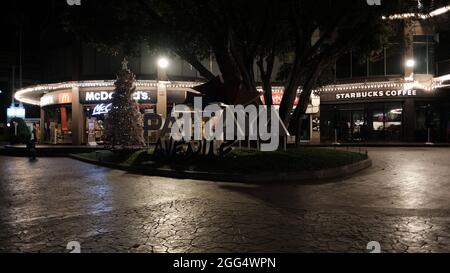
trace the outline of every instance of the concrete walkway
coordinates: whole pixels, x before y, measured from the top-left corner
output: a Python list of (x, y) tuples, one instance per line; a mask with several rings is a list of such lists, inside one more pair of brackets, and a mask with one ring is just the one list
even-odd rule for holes
[(365, 252), (368, 241), (378, 241), (385, 252), (450, 252), (450, 148), (369, 148), (369, 153), (375, 166), (354, 176), (337, 181), (299, 185), (253, 185), (185, 180), (142, 176), (95, 166), (64, 158), (40, 158), (36, 163), (24, 158), (0, 157), (0, 231), (0, 251), (15, 252), (64, 252), (68, 241), (80, 241), (83, 252), (328, 252)]

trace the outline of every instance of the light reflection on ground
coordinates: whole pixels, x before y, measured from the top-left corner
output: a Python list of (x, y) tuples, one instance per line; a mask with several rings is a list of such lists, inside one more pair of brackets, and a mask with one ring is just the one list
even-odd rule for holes
[(296, 185), (249, 185), (173, 179), (141, 176), (94, 166), (65, 158), (39, 158), (36, 163), (24, 158), (0, 157), (0, 219), (0, 251), (31, 251), (64, 252), (67, 240), (80, 240), (85, 251), (104, 252), (128, 251), (135, 252), (183, 252), (234, 251), (257, 252), (271, 251), (290, 252), (338, 252), (342, 251), (363, 252), (368, 241), (380, 241), (383, 251), (450, 251), (450, 168), (450, 149), (402, 148), (373, 148), (368, 152), (374, 161), (374, 167), (350, 178), (318, 184)]

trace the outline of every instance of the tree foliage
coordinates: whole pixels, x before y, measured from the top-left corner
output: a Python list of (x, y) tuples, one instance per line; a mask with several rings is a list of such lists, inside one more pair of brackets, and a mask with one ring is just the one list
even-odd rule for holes
[[(10, 140), (12, 144), (19, 144), (17, 143), (25, 144), (29, 142), (31, 138), (31, 133), (29, 128), (23, 119), (19, 118), (12, 118), (10, 122), (11, 126), (9, 128), (9, 134)], [(17, 132), (15, 127), (16, 128), (17, 125)], [(17, 124), (16, 126), (13, 123)]]
[[(320, 78), (340, 56), (353, 49), (364, 55), (374, 55), (387, 41), (390, 33), (393, 33), (391, 22), (382, 19), (382, 15), (390, 14), (403, 9), (406, 1), (397, 0), (383, 1), (382, 6), (369, 6), (365, 0), (332, 1), (328, 0), (295, 0), (277, 1), (273, 0), (249, 1), (227, 0), (142, 0), (131, 1), (121, 0), (113, 1), (99, 0), (87, 2), (66, 16), (67, 27), (85, 40), (96, 44), (113, 52), (120, 50), (131, 50), (144, 41), (152, 50), (168, 50), (178, 55), (196, 68), (203, 77), (210, 80), (215, 76), (200, 62), (212, 53), (218, 65), (224, 81), (230, 83), (240, 82), (241, 92), (256, 92), (257, 72), (261, 75), (266, 101), (271, 104), (271, 89), (275, 58), (285, 61), (284, 81), (285, 91), (280, 108), (280, 114), (285, 124), (289, 124), (292, 118), (296, 121), (305, 113), (311, 93)], [(300, 96), (300, 104), (291, 115), (299, 87), (304, 89)]]

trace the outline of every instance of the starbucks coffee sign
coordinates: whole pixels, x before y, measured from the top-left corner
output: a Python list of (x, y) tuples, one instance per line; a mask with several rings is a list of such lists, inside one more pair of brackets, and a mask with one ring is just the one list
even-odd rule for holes
[(424, 89), (395, 89), (373, 90), (365, 90), (358, 89), (354, 90), (322, 92), (320, 96), (321, 101), (325, 103), (328, 102), (347, 102), (370, 101), (394, 99), (402, 99), (420, 97), (431, 97), (436, 95), (436, 92), (423, 90)]
[(417, 96), (417, 90), (413, 89), (408, 89), (410, 90), (403, 90), (371, 91), (360, 91), (345, 93), (336, 93), (335, 96), (336, 100), (340, 100), (345, 99), (349, 100), (352, 99), (364, 99), (377, 98), (404, 97), (412, 97)]

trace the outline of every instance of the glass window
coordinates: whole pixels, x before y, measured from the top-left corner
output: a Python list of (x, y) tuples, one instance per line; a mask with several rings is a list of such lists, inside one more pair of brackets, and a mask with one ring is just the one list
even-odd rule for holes
[(350, 78), (351, 76), (351, 57), (350, 53), (341, 57), (336, 63), (336, 77), (339, 78)]
[(385, 74), (384, 69), (384, 50), (377, 56), (372, 58), (369, 63), (369, 76), (381, 76)]
[(334, 105), (327, 105), (323, 104), (320, 108), (320, 135), (321, 141), (326, 142), (330, 142), (334, 141), (336, 124), (337, 119), (336, 114), (337, 116), (337, 111)]
[(386, 74), (389, 75), (397, 75), (402, 74), (404, 73), (403, 66), (403, 47), (398, 43), (394, 44), (390, 44), (386, 49)]
[(366, 136), (366, 121), (365, 114), (364, 110), (357, 110), (352, 112), (353, 131), (352, 134), (353, 141), (361, 141), (365, 140)]
[(402, 136), (402, 131), (403, 107), (401, 102), (396, 103), (369, 103), (360, 105), (358, 104), (330, 106), (321, 106), (321, 139), (324, 141), (334, 141), (335, 133), (337, 136), (337, 140), (343, 142), (380, 141), (400, 141)]
[(384, 125), (386, 133), (386, 138), (389, 139), (400, 139), (401, 133), (402, 121), (403, 109), (401, 104), (386, 104), (385, 109), (385, 125)]
[(384, 112), (381, 110), (376, 110), (372, 111), (372, 121), (373, 131), (383, 131), (384, 129)]
[(49, 106), (44, 109), (45, 113), (45, 117), (43, 129), (44, 129), (44, 143), (57, 144), (68, 144), (72, 143), (72, 134), (71, 130), (72, 124), (72, 111), (71, 106)]
[(416, 139), (419, 141), (428, 141), (428, 127), (431, 131), (430, 136), (432, 140), (437, 142), (441, 141), (441, 132), (440, 134), (441, 126), (441, 122), (440, 107), (438, 103), (422, 102), (416, 102)]
[(352, 77), (366, 77), (367, 75), (367, 64), (366, 60), (360, 59), (363, 57), (360, 57), (353, 55), (352, 62)]
[(416, 62), (414, 73), (419, 74), (434, 74), (434, 66), (435, 45), (433, 36), (417, 35), (419, 36), (414, 36), (414, 43), (413, 47), (414, 53), (414, 58)]
[(432, 43), (428, 45), (428, 74), (435, 74), (435, 67), (436, 69), (435, 60), (435, 45), (436, 44)]
[(419, 42), (426, 42), (427, 40), (426, 35), (414, 35), (413, 39), (414, 43)]
[(414, 44), (414, 52), (415, 66), (414, 73), (419, 74), (427, 74), (427, 66), (428, 68), (427, 59), (427, 45), (425, 44)]

